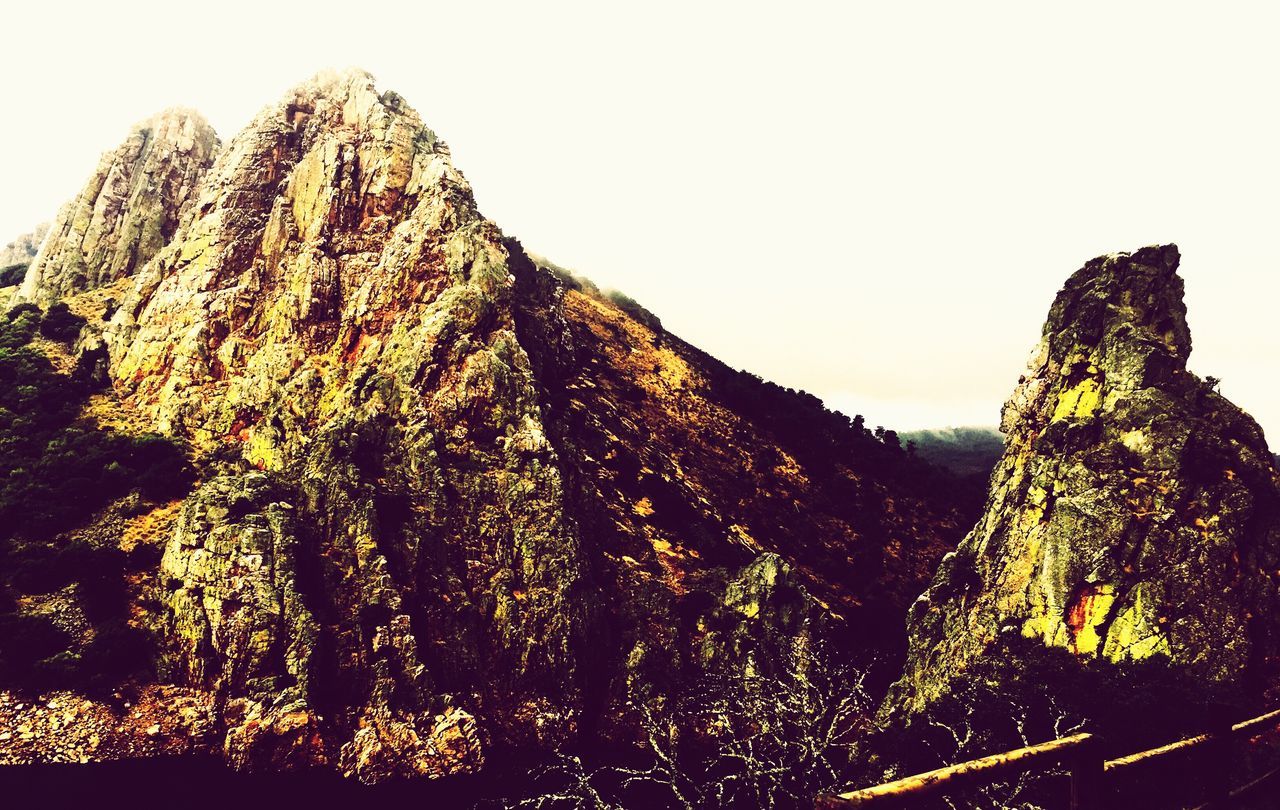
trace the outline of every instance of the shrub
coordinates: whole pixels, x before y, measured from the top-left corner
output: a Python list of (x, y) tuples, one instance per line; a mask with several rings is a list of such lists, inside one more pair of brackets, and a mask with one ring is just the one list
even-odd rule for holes
[(66, 304), (60, 302), (51, 305), (44, 315), (40, 325), (40, 333), (46, 338), (69, 344), (75, 341), (86, 322), (84, 319), (72, 313)]
[[(59, 548), (44, 544), (29, 545), (10, 552), (0, 569), (10, 590), (26, 594), (47, 593), (75, 584), (74, 593), (86, 617), (94, 626), (94, 636), (78, 653), (73, 640), (42, 618), (15, 614), (0, 617), (0, 636), (13, 641), (0, 640), (0, 685), (21, 689), (73, 688), (84, 689), (111, 684), (150, 667), (151, 647), (145, 634), (128, 626), (128, 594), (125, 577), (131, 558), (116, 548), (96, 548), (81, 542)], [(154, 554), (138, 558), (155, 561)]]
[(635, 319), (655, 332), (662, 332), (662, 324), (660, 318), (640, 304), (633, 298), (617, 290), (609, 290), (603, 296)]
[[(0, 612), (0, 658), (0, 689), (98, 688), (147, 671), (152, 656), (146, 634), (128, 626), (127, 570), (157, 563), (155, 548), (134, 555), (57, 537), (114, 499), (136, 489), (148, 500), (166, 500), (183, 494), (193, 479), (184, 448), (156, 433), (134, 437), (101, 430), (79, 418), (89, 390), (85, 384), (55, 370), (48, 358), (28, 344), (38, 329), (46, 337), (69, 342), (77, 336), (84, 322), (60, 304), (42, 315), (38, 308), (24, 303), (0, 316), (0, 550)], [(52, 593), (70, 585), (94, 632), (81, 650), (74, 641), (43, 618), (18, 614), (15, 595)], [(56, 542), (19, 542), (23, 538), (54, 537)]]
[(41, 314), (39, 308), (32, 304), (20, 304), (7, 312), (0, 326), (0, 349), (13, 349), (27, 344), (33, 336), (38, 325)]
[(192, 481), (192, 471), (185, 451), (171, 440), (157, 434), (146, 434), (134, 439), (125, 463), (131, 472), (133, 485), (141, 491), (144, 496), (155, 501), (165, 501), (179, 496), (190, 488)]
[[(188, 489), (192, 476), (184, 448), (156, 433), (132, 438), (75, 422), (89, 388), (71, 376), (57, 373), (45, 356), (26, 344), (34, 333), (38, 309), (24, 305), (11, 309), (0, 324), (0, 522), (0, 536), (10, 536), (24, 530), (53, 534), (71, 527), (113, 499), (137, 487), (148, 500), (168, 500)], [(73, 314), (60, 315), (56, 304), (46, 316), (40, 330), (65, 338), (74, 329), (57, 325), (81, 322)]]
[(0, 268), (0, 287), (10, 287), (22, 283), (29, 265), (28, 263), (17, 263)]
[(72, 689), (82, 691), (109, 688), (128, 678), (150, 674), (154, 650), (146, 632), (129, 626), (122, 618), (116, 618), (95, 628), (93, 637), (80, 652), (73, 651), (74, 641), (45, 617), (9, 613), (0, 616), (0, 686), (22, 690)]
[(72, 674), (80, 684), (87, 687), (107, 686), (133, 676), (143, 675), (149, 672), (153, 654), (152, 644), (146, 633), (121, 621), (116, 621), (98, 628), (93, 639), (85, 648), (80, 658), (79, 666)]
[(11, 614), (0, 615), (0, 682), (19, 687), (31, 687), (41, 682), (39, 664), (44, 660), (65, 652), (70, 643), (69, 637), (45, 617)]

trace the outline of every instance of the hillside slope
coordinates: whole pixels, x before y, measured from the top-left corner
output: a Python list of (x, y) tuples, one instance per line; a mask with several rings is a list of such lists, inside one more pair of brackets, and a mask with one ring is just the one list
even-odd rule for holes
[[(898, 653), (902, 614), (968, 522), (941, 473), (822, 408), (817, 400), (732, 370), (662, 330), (647, 313), (630, 312), (537, 264), (477, 211), (470, 187), (451, 162), (448, 148), (397, 95), (377, 91), (366, 73), (323, 74), (267, 108), (223, 148), (186, 200), (171, 199), (182, 223), (148, 263), (121, 273), (117, 251), (104, 254), (53, 288), (90, 320), (75, 342), (81, 369), (110, 381), (119, 411), (189, 447), (200, 474), (193, 491), (166, 513), (159, 566), (139, 573), (131, 626), (151, 633), (159, 681), (208, 699), (202, 739), (238, 767), (269, 770), (319, 764), (366, 781), (478, 771), (508, 753), (628, 745), (641, 739), (640, 721), (710, 675), (768, 673), (802, 649), (820, 646), (847, 661)], [(119, 309), (87, 304), (118, 295)]]

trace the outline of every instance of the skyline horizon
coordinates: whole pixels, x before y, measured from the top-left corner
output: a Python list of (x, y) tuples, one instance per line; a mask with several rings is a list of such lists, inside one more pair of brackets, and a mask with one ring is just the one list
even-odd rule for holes
[[(1004, 2), (967, 12), (938, 5), (922, 19), (898, 9), (806, 4), (786, 13), (758, 6), (689, 8), (663, 3), (611, 18), (586, 4), (556, 3), (537, 11), (500, 3), (487, 11), (387, 6), (400, 24), (375, 43), (345, 38), (319, 9), (303, 17), (263, 8), (252, 32), (236, 26), (238, 0), (191, 32), (163, 15), (88, 9), (66, 33), (66, 47), (87, 47), (110, 32), (195, 53), (236, 46), (243, 54), (235, 61), (174, 60), (156, 72), (151, 51), (126, 48), (91, 72), (73, 71), (32, 36), (0, 55), (0, 71), (10, 103), (40, 125), (6, 129), (0, 183), (19, 192), (0, 200), (0, 240), (6, 241), (51, 218), (133, 123), (171, 105), (200, 109), (227, 142), (263, 107), (326, 64), (360, 66), (403, 97), (450, 146), (457, 165), (472, 183), (481, 211), (529, 249), (634, 298), (661, 317), (669, 330), (728, 364), (819, 397), (831, 408), (900, 430), (996, 424), (1057, 291), (1072, 272), (1094, 257), (1172, 241), (1180, 246), (1194, 343), (1192, 370), (1223, 379), (1222, 392), (1263, 424), (1280, 424), (1280, 399), (1272, 372), (1280, 337), (1268, 324), (1280, 286), (1280, 245), (1268, 237), (1280, 215), (1279, 115), (1254, 102), (1279, 60), (1252, 15), (1092, 7), (1069, 18)], [(300, 56), (258, 46), (283, 26), (309, 46)], [(57, 4), (19, 11), (17, 23), (38, 30), (60, 20)], [(521, 71), (475, 57), (476, 41), (508, 54)]]

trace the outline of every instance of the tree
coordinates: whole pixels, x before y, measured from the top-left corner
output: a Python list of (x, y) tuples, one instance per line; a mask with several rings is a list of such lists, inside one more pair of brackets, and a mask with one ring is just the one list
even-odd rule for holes
[(846, 786), (850, 775), (854, 741), (875, 705), (864, 687), (865, 674), (834, 662), (823, 644), (804, 634), (796, 639), (773, 674), (760, 674), (751, 669), (707, 678), (693, 690), (658, 703), (634, 702), (647, 752), (641, 764), (609, 763), (593, 767), (578, 756), (564, 754), (534, 773), (534, 794), (507, 806), (545, 810), (607, 810), (636, 806), (681, 808), (722, 807), (764, 808), (811, 807), (814, 795)]
[(902, 447), (899, 437), (896, 431), (892, 430), (884, 430), (881, 439), (885, 445), (895, 450), (901, 451)]

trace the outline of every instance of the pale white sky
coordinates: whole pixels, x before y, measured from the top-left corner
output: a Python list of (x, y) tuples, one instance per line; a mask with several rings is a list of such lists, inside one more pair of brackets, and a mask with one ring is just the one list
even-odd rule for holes
[(996, 422), (1058, 287), (1091, 256), (1172, 240), (1181, 246), (1197, 372), (1222, 377), (1224, 393), (1280, 432), (1279, 333), (1274, 316), (1280, 285), (1280, 94), (1280, 19), (1262, 3), (694, 3), (363, 2), (73, 3), (45, 1), (6, 5), (1, 14), (0, 243), (50, 217), (134, 122), (174, 103), (195, 106), (229, 139), (258, 109), (321, 68), (358, 65), (404, 96), (449, 144), (486, 214), (532, 249), (643, 302), (674, 332), (732, 364), (822, 396), (830, 405), (898, 429)]

